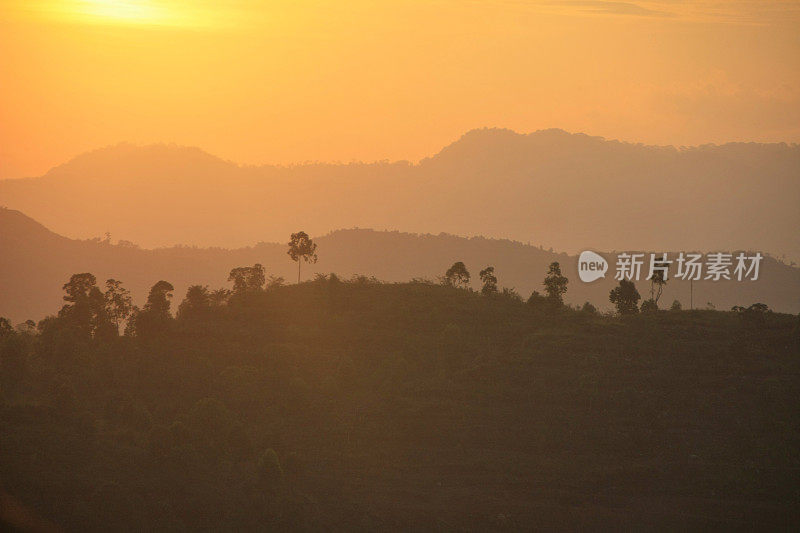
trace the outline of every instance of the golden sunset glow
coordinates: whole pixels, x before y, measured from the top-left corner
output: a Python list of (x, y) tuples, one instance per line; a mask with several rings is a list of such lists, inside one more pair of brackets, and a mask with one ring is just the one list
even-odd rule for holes
[(648, 1), (624, 2), (485, 2), (390, 0), (380, 2), (153, 0), (11, 0), (0, 4), (0, 124), (0, 178), (39, 174), (81, 152), (117, 142), (169, 142), (200, 147), (228, 159), (251, 164), (424, 158), (474, 127), (505, 127), (524, 132), (553, 127), (634, 142), (681, 145), (734, 141), (799, 141), (800, 137), (799, 4), (781, 1), (732, 3)]
[(120, 21), (136, 23), (155, 23), (169, 19), (169, 15), (163, 7), (156, 6), (153, 2), (145, 0), (84, 0), (76, 4), (75, 8), (77, 13), (90, 17), (99, 17), (113, 21)]
[(44, 22), (79, 25), (132, 26), (195, 27), (209, 26), (211, 19), (198, 2), (187, 2), (156, 0), (43, 0), (35, 1), (17, 5), (15, 12), (19, 15), (26, 15), (30, 18)]

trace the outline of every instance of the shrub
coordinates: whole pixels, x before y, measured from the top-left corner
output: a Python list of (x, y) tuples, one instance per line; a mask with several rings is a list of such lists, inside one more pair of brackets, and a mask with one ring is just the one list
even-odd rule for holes
[(643, 301), (641, 305), (641, 312), (644, 313), (653, 312), (658, 311), (658, 305), (654, 299), (648, 299)]

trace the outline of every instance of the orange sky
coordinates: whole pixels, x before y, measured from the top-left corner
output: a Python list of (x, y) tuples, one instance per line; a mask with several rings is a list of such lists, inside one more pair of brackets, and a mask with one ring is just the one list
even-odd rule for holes
[(682, 145), (737, 140), (800, 142), (800, 4), (796, 1), (641, 1), (629, 2), (504, 0), (309, 1), (7, 0), (0, 4), (0, 177), (35, 176), (83, 151), (125, 140), (142, 143), (163, 141), (199, 146), (217, 155), (243, 163), (287, 163), (315, 160), (417, 159), (431, 154), (469, 129), (485, 126), (507, 127), (523, 132), (552, 127), (633, 141)]

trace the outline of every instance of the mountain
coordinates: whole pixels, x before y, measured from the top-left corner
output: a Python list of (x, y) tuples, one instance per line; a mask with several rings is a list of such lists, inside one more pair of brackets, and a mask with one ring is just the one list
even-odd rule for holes
[[(297, 267), (286, 254), (286, 244), (260, 243), (255, 246), (233, 249), (185, 247), (142, 249), (126, 243), (118, 244), (96, 240), (73, 240), (57, 234), (16, 210), (0, 209), (0, 316), (7, 316), (18, 322), (30, 318), (37, 320), (58, 310), (62, 304), (62, 286), (73, 273), (90, 272), (96, 275), (101, 285), (108, 278), (120, 279), (134, 294), (135, 302), (141, 305), (150, 287), (161, 278), (175, 285), (176, 304), (181, 301), (189, 284), (206, 284), (212, 287), (226, 287), (228, 274), (233, 267), (262, 263), (269, 274), (285, 277), (288, 282), (296, 281)], [(613, 271), (606, 278), (587, 285), (577, 278), (577, 257), (507, 240), (379, 231), (364, 229), (347, 229), (335, 231), (317, 238), (319, 263), (303, 266), (303, 279), (310, 279), (314, 273), (335, 273), (348, 278), (355, 274), (373, 276), (385, 281), (407, 281), (416, 277), (435, 279), (455, 261), (463, 261), (472, 274), (474, 288), (479, 288), (478, 271), (489, 264), (495, 266), (500, 285), (514, 288), (526, 299), (533, 290), (543, 291), (541, 283), (550, 262), (559, 261), (570, 281), (566, 301), (579, 305), (588, 300), (600, 308), (608, 308), (608, 292), (614, 286)], [(696, 282), (693, 287), (695, 307), (705, 307), (709, 301), (719, 309), (762, 301), (777, 311), (800, 313), (800, 270), (768, 257), (763, 262), (759, 281)], [(678, 298), (686, 308), (689, 304), (689, 283), (670, 279), (661, 300), (663, 307)], [(644, 298), (648, 288), (645, 281), (636, 284)], [(612, 263), (613, 257), (606, 253), (606, 258)]]
[(585, 249), (725, 250), (751, 248), (800, 261), (800, 241), (795, 237), (800, 219), (800, 145), (740, 143), (681, 148), (631, 144), (553, 129), (524, 134), (500, 129), (472, 130), (437, 154), (418, 163), (390, 162), (247, 167), (224, 161), (195, 148), (166, 145), (136, 146), (124, 143), (84, 154), (40, 177), (0, 181), (0, 205), (21, 210), (60, 233), (78, 239), (109, 233), (147, 247), (185, 243), (207, 246), (239, 247), (260, 241), (283, 241), (298, 228), (317, 235), (342, 227), (366, 227), (423, 233), (432, 231), (513, 239), (575, 252)]

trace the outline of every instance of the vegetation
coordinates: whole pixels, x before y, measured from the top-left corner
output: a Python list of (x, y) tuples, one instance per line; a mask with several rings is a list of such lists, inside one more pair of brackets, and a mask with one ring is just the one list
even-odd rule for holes
[(568, 279), (562, 275), (560, 264), (557, 261), (550, 264), (544, 283), (546, 297), (550, 300), (553, 306), (557, 308), (563, 306), (563, 297), (567, 290)]
[(170, 283), (156, 282), (142, 311), (131, 310), (124, 336), (117, 333), (121, 284), (112, 282), (102, 294), (91, 274), (77, 274), (65, 286), (65, 306), (33, 328), (0, 322), (2, 369), (0, 476), (6, 489), (39, 514), (69, 530), (326, 529), (568, 529), (630, 526), (668, 528), (788, 528), (797, 502), (800, 424), (796, 403), (800, 367), (797, 318), (756, 307), (748, 310), (660, 312), (614, 317), (598, 315), (589, 303), (581, 311), (524, 304), (514, 292), (492, 295), (423, 282), (386, 284), (361, 276), (345, 282), (332, 274), (293, 286), (265, 282), (251, 270), (232, 270), (233, 291), (191, 286), (173, 318)]
[(298, 263), (298, 283), (300, 283), (301, 267), (301, 260), (310, 263), (316, 263), (318, 259), (316, 252), (317, 245), (313, 241), (303, 230), (296, 233), (292, 233), (288, 244), (289, 248), (287, 252), (291, 259)]
[(481, 292), (485, 295), (494, 294), (498, 292), (497, 282), (498, 282), (497, 278), (494, 273), (495, 270), (493, 266), (488, 266), (478, 273), (482, 283)]
[(443, 283), (446, 285), (457, 288), (466, 288), (469, 286), (470, 278), (470, 274), (463, 262), (459, 261), (451, 266), (446, 272), (443, 278)]
[[(609, 297), (610, 302), (615, 305), (617, 312), (621, 315), (628, 315), (637, 313), (639, 309), (637, 306), (641, 297), (633, 282), (628, 280), (622, 279), (617, 287), (611, 290)], [(644, 306), (646, 310), (653, 307), (658, 308), (653, 300), (652, 306)]]

